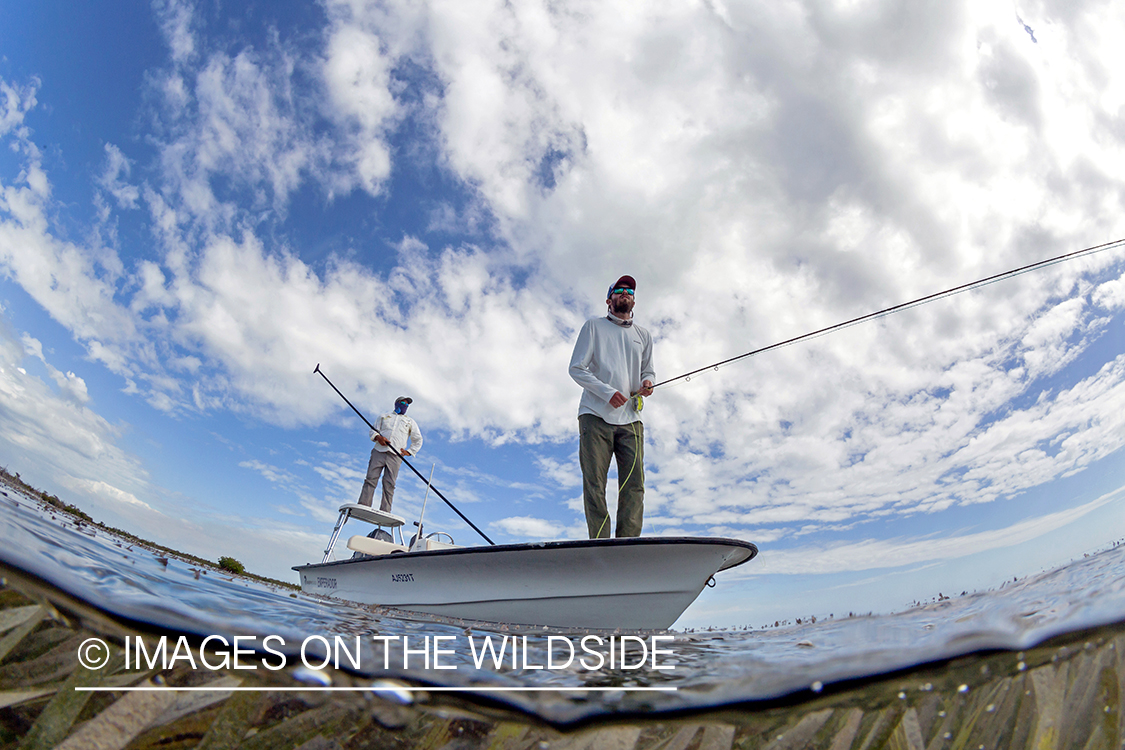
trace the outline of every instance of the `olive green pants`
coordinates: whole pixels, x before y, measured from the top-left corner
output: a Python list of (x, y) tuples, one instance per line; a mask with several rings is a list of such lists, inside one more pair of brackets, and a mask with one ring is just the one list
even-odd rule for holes
[(639, 421), (625, 425), (611, 425), (594, 414), (583, 414), (579, 416), (580, 437), (579, 456), (583, 479), (584, 508), (590, 538), (609, 538), (611, 534), (605, 491), (611, 455), (615, 457), (618, 475), (617, 537), (640, 537), (643, 523), (644, 478), (643, 463), (643, 424)]
[(366, 476), (358, 501), (359, 504), (371, 507), (377, 482), (382, 471), (382, 496), (380, 510), (387, 512), (391, 512), (397, 476), (403, 459), (398, 455), (389, 451), (381, 451), (373, 447)]

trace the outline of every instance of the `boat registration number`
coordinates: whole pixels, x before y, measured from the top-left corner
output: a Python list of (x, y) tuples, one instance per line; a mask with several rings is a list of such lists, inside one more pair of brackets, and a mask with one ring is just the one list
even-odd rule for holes
[(413, 582), (414, 578), (412, 573), (401, 573), (399, 574), (391, 574), (391, 582)]

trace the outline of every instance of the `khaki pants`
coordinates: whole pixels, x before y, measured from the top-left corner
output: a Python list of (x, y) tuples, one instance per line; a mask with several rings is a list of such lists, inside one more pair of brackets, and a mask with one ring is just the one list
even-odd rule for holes
[(376, 448), (372, 450), (366, 477), (361, 492), (358, 503), (369, 507), (372, 505), (375, 488), (381, 472), (383, 476), (382, 483), (382, 497), (380, 509), (385, 512), (390, 512), (392, 505), (397, 475), (403, 459), (395, 453), (381, 451)]
[(644, 478), (643, 465), (643, 425), (640, 421), (625, 425), (611, 425), (594, 414), (583, 414), (579, 416), (580, 436), (579, 458), (583, 476), (584, 507), (590, 538), (608, 538), (611, 534), (605, 494), (610, 458), (615, 456), (618, 475), (617, 537), (635, 537), (641, 535), (643, 519)]

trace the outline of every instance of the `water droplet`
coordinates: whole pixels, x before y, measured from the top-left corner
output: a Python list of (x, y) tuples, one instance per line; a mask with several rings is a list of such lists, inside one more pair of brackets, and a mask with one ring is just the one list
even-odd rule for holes
[(1022, 661), (1020, 661), (1017, 665), (1017, 670), (1022, 672), (1026, 670), (1026, 663)]
[(958, 688), (957, 692), (963, 694), (969, 692), (969, 687), (967, 684), (963, 684), (958, 687)]
[(820, 681), (815, 681), (811, 686), (811, 690), (814, 692), (819, 693), (823, 690), (823, 683)]
[(371, 685), (374, 694), (389, 701), (393, 702), (406, 706), (414, 703), (414, 696), (410, 691), (405, 689), (406, 686), (400, 682), (392, 680), (381, 679), (373, 681)]
[(986, 707), (986, 711), (987, 713), (991, 713), (995, 711), (995, 705), (993, 704), (988, 704)]
[(900, 691), (898, 694), (898, 698), (903, 701), (906, 697), (906, 693)]
[(292, 677), (297, 681), (317, 686), (328, 687), (332, 685), (332, 681), (330, 676), (322, 670), (313, 670), (303, 665), (293, 670)]

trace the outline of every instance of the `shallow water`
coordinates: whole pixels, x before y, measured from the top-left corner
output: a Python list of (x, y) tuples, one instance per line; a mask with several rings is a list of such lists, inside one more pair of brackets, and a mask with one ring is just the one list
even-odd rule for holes
[[(938, 739), (945, 737), (938, 708), (925, 722), (925, 698), (967, 703), (984, 689), (999, 690), (994, 680), (1031, 679), (1024, 671), (1046, 667), (1094, 642), (1097, 654), (1116, 648), (1117, 624), (1125, 619), (1125, 549), (1116, 546), (1052, 571), (988, 592), (955, 598), (893, 615), (826, 620), (785, 628), (697, 633), (665, 632), (663, 665), (675, 670), (601, 668), (533, 669), (546, 663), (548, 637), (564, 635), (576, 640), (587, 633), (466, 623), (323, 599), (222, 574), (128, 543), (47, 509), (9, 488), (0, 499), (0, 558), (8, 585), (51, 603), (62, 613), (119, 645), (128, 633), (192, 637), (194, 643), (209, 635), (277, 636), (285, 641), (289, 667), (278, 674), (260, 669), (237, 677), (294, 684), (441, 686), (488, 688), (534, 687), (577, 688), (581, 691), (430, 693), (423, 699), (408, 692), (381, 694), (381, 698), (402, 704), (456, 706), (495, 717), (497, 711), (564, 728), (614, 720), (650, 722), (734, 711), (760, 729), (771, 721), (819, 722), (816, 731), (829, 740), (851, 730), (857, 738), (882, 730), (913, 737), (907, 716)], [(318, 673), (298, 667), (296, 646), (312, 636), (331, 637), (361, 638), (361, 666)], [(467, 642), (506, 635), (527, 636), (527, 661), (475, 667)], [(446, 636), (445, 670), (423, 668), (419, 654), (403, 669), (401, 639), (405, 635), (415, 649), (425, 637)], [(871, 708), (877, 705), (897, 717), (890, 728), (871, 723)], [(386, 652), (373, 636), (399, 637)], [(675, 687), (675, 692), (640, 692), (630, 687)], [(849, 711), (862, 704), (867, 727)], [(907, 693), (920, 701), (908, 707)]]

